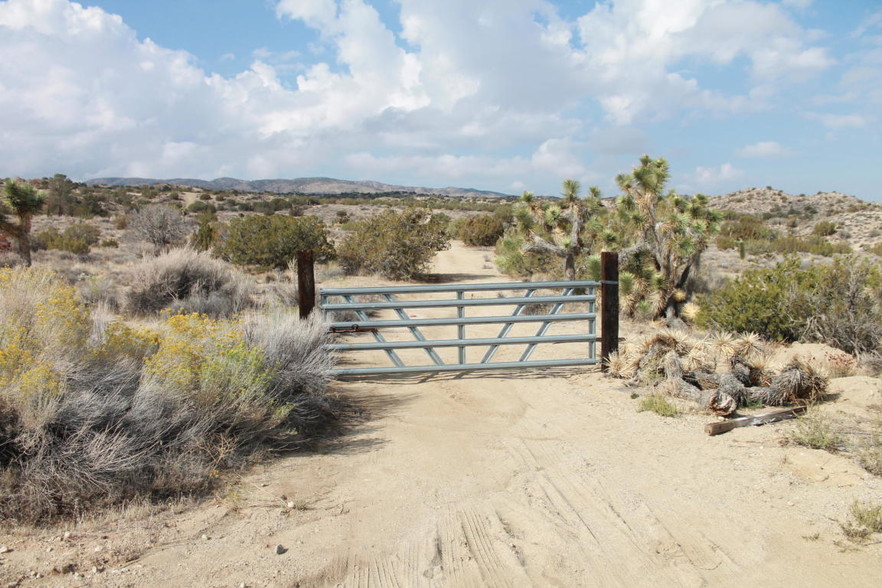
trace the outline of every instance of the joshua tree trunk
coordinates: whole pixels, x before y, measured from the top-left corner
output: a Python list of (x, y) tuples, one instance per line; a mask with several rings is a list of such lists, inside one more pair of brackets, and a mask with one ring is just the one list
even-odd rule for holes
[(565, 257), (565, 265), (564, 267), (565, 279), (571, 281), (576, 279), (575, 264), (575, 256), (573, 250), (567, 250)]
[(32, 265), (31, 252), (31, 242), (30, 238), (31, 222), (31, 218), (22, 218), (20, 222), (21, 226), (19, 230), (19, 234), (17, 238), (18, 244), (18, 251), (27, 268)]

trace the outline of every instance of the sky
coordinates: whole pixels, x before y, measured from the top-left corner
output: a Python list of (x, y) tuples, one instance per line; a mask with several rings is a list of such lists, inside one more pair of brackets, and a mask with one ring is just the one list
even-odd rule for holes
[(266, 179), (319, 176), (413, 186), (474, 188), (509, 193), (559, 194), (562, 180), (571, 178), (615, 196), (615, 175), (630, 170), (644, 153), (670, 161), (671, 187), (682, 193), (721, 194), (748, 187), (772, 186), (793, 194), (839, 191), (872, 201), (882, 201), (882, 3), (877, 0), (476, 0), (0, 0), (0, 177), (43, 177), (62, 172), (77, 181), (108, 176)]

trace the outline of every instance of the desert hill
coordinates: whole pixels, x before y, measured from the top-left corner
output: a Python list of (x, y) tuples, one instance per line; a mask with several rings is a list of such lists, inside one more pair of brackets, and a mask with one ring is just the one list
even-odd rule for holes
[(830, 238), (846, 241), (859, 248), (863, 246), (882, 242), (882, 203), (867, 202), (852, 196), (836, 192), (821, 192), (811, 195), (793, 195), (769, 187), (744, 189), (731, 193), (710, 198), (711, 206), (719, 210), (759, 215), (767, 219), (770, 224), (786, 225), (797, 235), (809, 234), (818, 222), (828, 221), (836, 224), (836, 233)]
[(391, 185), (373, 181), (354, 181), (320, 177), (312, 177), (292, 179), (267, 179), (250, 181), (227, 177), (210, 180), (204, 180), (185, 178), (165, 179), (108, 177), (86, 180), (86, 185), (127, 186), (149, 186), (165, 184), (211, 190), (228, 190), (242, 192), (315, 195), (320, 194), (360, 194), (364, 195), (390, 193), (428, 194), (457, 197), (507, 197), (511, 195), (496, 192), (454, 187), (432, 188)]

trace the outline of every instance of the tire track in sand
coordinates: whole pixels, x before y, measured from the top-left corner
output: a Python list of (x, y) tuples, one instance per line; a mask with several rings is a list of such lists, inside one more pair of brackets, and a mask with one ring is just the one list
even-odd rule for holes
[[(649, 586), (653, 585), (702, 586), (708, 583), (705, 572), (714, 571), (714, 575), (736, 573), (739, 567), (721, 548), (695, 529), (683, 524), (666, 524), (639, 495), (627, 497), (627, 492), (608, 491), (599, 480), (579, 471), (566, 463), (564, 457), (572, 454), (570, 450), (562, 451), (560, 442), (523, 439), (511, 439), (508, 450), (525, 466), (522, 481), (528, 494), (533, 493), (530, 509), (506, 513), (505, 517), (533, 519), (534, 524), (552, 524), (560, 536), (571, 538), (571, 558), (582, 558), (571, 565), (585, 570), (580, 584), (603, 586)], [(518, 508), (509, 501), (507, 509)]]

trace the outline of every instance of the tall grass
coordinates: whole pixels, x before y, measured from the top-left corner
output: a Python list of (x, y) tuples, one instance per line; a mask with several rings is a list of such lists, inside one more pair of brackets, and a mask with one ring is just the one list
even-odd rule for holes
[(165, 497), (209, 490), (222, 470), (237, 466), (263, 451), (286, 450), (309, 441), (336, 420), (335, 406), (325, 393), (331, 359), (323, 349), (328, 331), (318, 317), (303, 322), (291, 314), (252, 315), (236, 320), (213, 319), (201, 314), (173, 315), (153, 329), (133, 328), (105, 312), (91, 311), (78, 301), (73, 289), (52, 273), (31, 269), (0, 270), (0, 518), (39, 522), (140, 496)]

